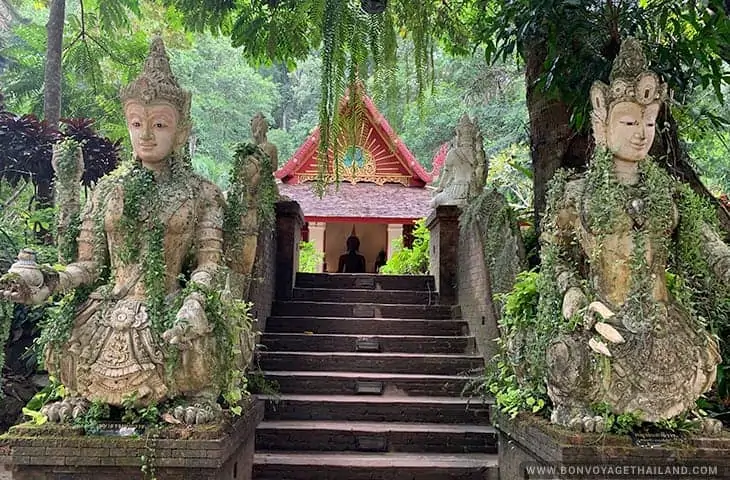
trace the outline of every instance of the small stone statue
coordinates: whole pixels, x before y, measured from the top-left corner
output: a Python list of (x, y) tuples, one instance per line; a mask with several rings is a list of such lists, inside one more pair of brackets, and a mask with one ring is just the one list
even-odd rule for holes
[(46, 368), (65, 385), (69, 394), (63, 401), (45, 406), (44, 411), (52, 422), (81, 415), (92, 399), (118, 406), (131, 397), (141, 406), (180, 398), (172, 414), (185, 423), (204, 423), (216, 419), (220, 410), (217, 400), (224, 386), (220, 352), (213, 326), (227, 325), (232, 319), (210, 318), (206, 312), (209, 300), (206, 292), (223, 291), (221, 272), (225, 272), (223, 231), (226, 205), (218, 187), (193, 172), (183, 153), (190, 129), (190, 93), (182, 89), (173, 75), (161, 38), (154, 39), (141, 75), (120, 92), (135, 160), (104, 178), (94, 190), (84, 209), (78, 241), (78, 258), (59, 272), (43, 268), (41, 284), (29, 253), (21, 253), (18, 263), (5, 278), (0, 292), (5, 298), (24, 303), (40, 303), (52, 293), (74, 291), (67, 335), (46, 346)]
[(472, 198), (479, 194), (485, 185), (488, 167), (486, 161), (482, 145), (482, 138), (480, 132), (466, 113), (461, 119), (456, 128), (455, 146), (448, 151), (440, 178), (438, 188), (430, 203), (434, 208), (440, 205), (449, 205), (464, 206), (469, 198)]
[[(665, 273), (675, 239), (672, 233), (687, 219), (677, 203), (678, 185), (647, 156), (654, 139), (656, 118), (668, 89), (653, 72), (647, 70), (641, 44), (633, 39), (624, 40), (610, 76), (610, 86), (597, 81), (591, 89), (592, 117), (596, 148), (587, 176), (553, 186), (543, 234), (543, 274), (549, 276), (558, 299), (562, 299), (562, 315), (566, 320), (580, 314), (583, 321), (574, 332), (561, 335), (547, 348), (548, 394), (554, 404), (551, 422), (584, 431), (601, 431), (604, 419), (592, 413), (590, 406), (605, 403), (615, 414), (638, 413), (643, 420), (653, 422), (670, 418), (693, 408), (698, 397), (712, 386), (720, 359), (717, 341), (709, 334), (701, 323), (669, 293)], [(701, 238), (696, 238), (715, 273), (726, 282), (730, 279), (730, 250), (708, 226), (703, 224)], [(707, 421), (704, 426), (713, 432), (719, 428), (719, 422)], [(548, 290), (540, 292), (541, 300), (551, 298)]]
[(278, 170), (278, 150), (276, 146), (267, 140), (268, 123), (263, 113), (259, 112), (251, 119), (251, 126), (252, 136), (255, 144), (259, 146), (270, 158), (273, 171)]

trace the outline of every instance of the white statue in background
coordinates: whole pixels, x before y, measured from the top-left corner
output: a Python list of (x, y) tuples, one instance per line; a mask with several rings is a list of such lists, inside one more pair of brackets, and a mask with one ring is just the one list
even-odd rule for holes
[(433, 208), (442, 205), (464, 206), (469, 198), (476, 196), (483, 187), (486, 180), (487, 167), (484, 152), (482, 146), (482, 137), (476, 126), (466, 113), (464, 114), (456, 128), (455, 146), (450, 149), (446, 157), (438, 188), (430, 203)]

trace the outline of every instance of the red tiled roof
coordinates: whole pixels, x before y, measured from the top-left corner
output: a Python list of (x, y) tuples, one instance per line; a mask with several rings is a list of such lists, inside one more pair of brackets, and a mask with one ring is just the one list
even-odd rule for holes
[(329, 185), (325, 195), (321, 200), (313, 190), (311, 182), (293, 184), (278, 184), (279, 192), (299, 203), (306, 218), (311, 220), (313, 217), (339, 219), (367, 219), (371, 221), (392, 219), (393, 220), (412, 220), (426, 217), (431, 211), (429, 204), (431, 193), (429, 189), (416, 187), (408, 187), (398, 184), (389, 184), (379, 185), (372, 183), (341, 183), (338, 190), (336, 185)]
[(439, 176), (442, 169), (445, 163), (445, 159), (450, 147), (450, 142), (444, 142), (441, 146), (436, 154), (432, 160), (432, 170), (430, 173), (432, 181)]

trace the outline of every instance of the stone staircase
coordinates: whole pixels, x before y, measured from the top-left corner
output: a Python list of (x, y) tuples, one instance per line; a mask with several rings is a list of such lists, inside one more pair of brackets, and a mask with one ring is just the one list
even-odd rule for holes
[(402, 480), (497, 479), (497, 438), (488, 415), (488, 408), (479, 401), (459, 397), (470, 372), (485, 365), (463, 319), (451, 319), (451, 307), (438, 305), (431, 276), (298, 274), (292, 300), (274, 304), (257, 358), (266, 378), (279, 384), (280, 395), (266, 398), (266, 416), (257, 430), (254, 480), (313, 480), (342, 479)]

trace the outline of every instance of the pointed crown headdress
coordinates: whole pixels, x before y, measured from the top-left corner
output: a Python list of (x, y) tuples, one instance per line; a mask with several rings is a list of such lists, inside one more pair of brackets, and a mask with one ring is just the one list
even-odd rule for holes
[(122, 88), (120, 92), (120, 98), (123, 105), (132, 100), (140, 101), (144, 104), (149, 104), (157, 102), (168, 102), (177, 110), (180, 116), (180, 124), (188, 124), (190, 120), (191, 93), (181, 88), (171, 70), (169, 58), (167, 54), (161, 37), (157, 36), (152, 39), (149, 53), (145, 61), (143, 69), (139, 76), (128, 85)]
[(475, 143), (478, 135), (479, 134), (477, 126), (473, 123), (468, 114), (464, 114), (461, 118), (456, 128), (457, 139), (462, 143), (468, 143), (472, 144)]
[(630, 102), (645, 105), (662, 103), (667, 98), (667, 84), (662, 82), (657, 74), (647, 69), (647, 61), (641, 44), (637, 39), (629, 37), (622, 42), (619, 53), (614, 62), (609, 77), (609, 86), (600, 81), (595, 81), (591, 88), (590, 93), (593, 110), (591, 114), (597, 143), (605, 145), (605, 134), (602, 130), (601, 125), (605, 125), (611, 108), (619, 102)]

